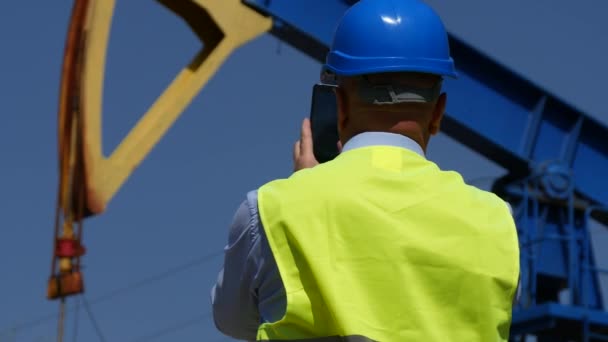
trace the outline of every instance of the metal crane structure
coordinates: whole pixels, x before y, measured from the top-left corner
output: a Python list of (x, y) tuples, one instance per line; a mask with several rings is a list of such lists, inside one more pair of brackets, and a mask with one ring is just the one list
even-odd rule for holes
[[(603, 177), (608, 171), (608, 127), (481, 53), (472, 46), (450, 35), (451, 50), (459, 75), (458, 80), (445, 80), (444, 87), (451, 96), (442, 130), (447, 134), (486, 158), (502, 166), (509, 172), (493, 184), (492, 191), (511, 203), (518, 229), (521, 253), (521, 295), (513, 313), (512, 341), (523, 341), (527, 335), (535, 335), (538, 341), (608, 341), (608, 313), (605, 308), (599, 278), (601, 273), (608, 273), (597, 266), (592, 248), (589, 223), (592, 218), (608, 226), (608, 183)], [(157, 0), (182, 18), (204, 43), (203, 48), (177, 76), (111, 155), (103, 156), (101, 148), (101, 111), (105, 58), (115, 0), (75, 0), (65, 53), (60, 96), (59, 131), (60, 178), (53, 264), (48, 293), (50, 299), (61, 299), (85, 291), (78, 263), (85, 251), (81, 241), (82, 223), (87, 217), (102, 214), (112, 197), (231, 53), (241, 45), (267, 32), (277, 37), (320, 62), (324, 61), (335, 25), (340, 17), (355, 0)]]

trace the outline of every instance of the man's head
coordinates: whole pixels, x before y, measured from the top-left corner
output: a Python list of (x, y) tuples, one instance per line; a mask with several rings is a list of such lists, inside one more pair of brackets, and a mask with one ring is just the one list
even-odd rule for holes
[(336, 29), (325, 67), (328, 72), (336, 76), (338, 83), (339, 130), (342, 143), (359, 133), (367, 131), (384, 131), (407, 135), (417, 141), (425, 149), (430, 136), (437, 133), (446, 104), (446, 95), (440, 93), (442, 77), (456, 77), (453, 60), (450, 56), (447, 33), (439, 16), (427, 5), (419, 0), (360, 0), (344, 14)]
[(431, 135), (438, 134), (446, 103), (446, 94), (441, 92), (442, 78), (438, 75), (410, 72), (391, 72), (356, 76), (338, 77), (338, 86), (336, 90), (338, 103), (338, 126), (340, 139), (343, 144), (355, 135), (364, 132), (373, 131), (390, 132), (404, 135), (416, 140), (425, 150)]

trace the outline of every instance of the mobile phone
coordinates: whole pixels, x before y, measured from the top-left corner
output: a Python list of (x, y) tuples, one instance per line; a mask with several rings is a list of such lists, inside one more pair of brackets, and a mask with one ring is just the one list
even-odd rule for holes
[(337, 124), (338, 119), (337, 114), (337, 105), (335, 89), (336, 85), (324, 84), (320, 83), (314, 85), (311, 104), (310, 116), (313, 144), (313, 152), (315, 157), (320, 164), (334, 159), (339, 153), (337, 144), (339, 139)]

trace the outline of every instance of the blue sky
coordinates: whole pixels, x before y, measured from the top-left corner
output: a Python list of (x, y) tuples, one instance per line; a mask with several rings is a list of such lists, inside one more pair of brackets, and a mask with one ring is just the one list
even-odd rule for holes
[[(222, 249), (232, 215), (247, 192), (272, 179), (291, 174), (291, 151), (302, 119), (308, 115), (311, 89), (321, 65), (270, 36), (263, 36), (234, 53), (111, 202), (106, 214), (86, 221), (84, 239), (89, 252), (85, 258), (86, 298), (90, 300)], [(0, 127), (0, 152), (3, 157), (0, 204), (2, 231), (0, 263), (4, 272), (0, 289), (0, 341), (52, 341), (57, 331), (55, 318), (18, 330), (14, 338), (3, 329), (58, 311), (58, 303), (44, 299), (51, 255), (52, 227), (57, 183), (56, 118), (59, 74), (71, 1), (27, 1), (4, 1), (0, 6), (0, 35), (5, 47), (0, 57), (0, 93), (4, 122)], [(601, 92), (608, 69), (603, 63), (608, 47), (601, 32), (608, 32), (608, 25), (600, 15), (608, 10), (606, 1), (580, 1), (575, 8), (567, 1), (514, 1), (490, 5), (485, 1), (462, 0), (458, 2), (428, 0), (444, 18), (451, 31), (605, 123), (608, 119)], [(199, 48), (199, 43), (182, 22), (151, 0), (118, 1), (108, 58), (104, 114), (104, 150), (110, 152), (173, 76)], [(209, 290), (221, 265), (221, 256), (202, 264), (90, 306), (107, 341), (129, 341), (209, 313)], [(444, 168), (460, 171), (467, 179), (500, 175), (504, 170), (479, 157), (443, 134), (432, 141), (428, 156)], [(215, 331), (210, 315), (203, 317), (196, 323), (154, 341), (229, 341)], [(79, 319), (79, 341), (96, 341), (95, 332), (81, 304)], [(608, 238), (595, 227), (597, 244), (607, 245)], [(67, 338), (71, 340), (73, 315), (68, 316)], [(475, 184), (487, 189), (489, 179)]]

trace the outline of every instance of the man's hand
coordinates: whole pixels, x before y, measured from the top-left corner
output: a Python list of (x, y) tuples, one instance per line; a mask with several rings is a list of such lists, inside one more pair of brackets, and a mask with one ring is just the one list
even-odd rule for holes
[(310, 122), (307, 117), (302, 123), (300, 139), (295, 143), (294, 148), (293, 154), (294, 168), (294, 172), (307, 168), (311, 168), (319, 164), (314, 155), (313, 150), (312, 132), (311, 131)]

